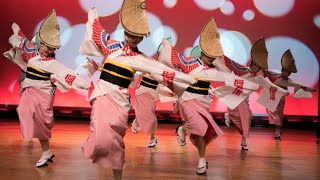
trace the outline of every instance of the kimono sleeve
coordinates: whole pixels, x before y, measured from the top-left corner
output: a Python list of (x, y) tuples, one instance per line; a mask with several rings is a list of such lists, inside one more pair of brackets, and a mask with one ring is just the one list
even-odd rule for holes
[(24, 71), (26, 71), (27, 65), (27, 63), (22, 59), (20, 49), (15, 49), (11, 48), (10, 50), (3, 53), (4, 56), (11, 62), (17, 65)]
[(176, 94), (176, 95), (181, 96), (185, 90), (188, 86), (197, 82), (196, 78), (193, 77), (184, 73), (177, 71), (162, 64), (143, 55), (142, 56), (141, 54), (142, 58), (129, 57), (125, 57), (130, 59), (127, 64), (131, 67), (136, 71), (140, 71), (144, 73), (148, 73), (150, 76), (152, 78), (158, 82), (161, 83), (166, 86)]
[(20, 49), (20, 54), (23, 61), (27, 62), (32, 58), (38, 55), (38, 48), (29, 41), (22, 32), (19, 26), (15, 23), (12, 24), (12, 29), (14, 34), (9, 38), (9, 42), (13, 47), (15, 49)]
[(76, 73), (72, 70), (56, 60), (42, 61), (41, 58), (36, 58), (40, 56), (37, 56), (29, 61), (30, 64), (52, 74), (51, 76), (55, 78), (53, 79), (58, 82), (60, 85), (66, 89), (71, 89), (71, 88), (76, 90), (89, 89), (90, 87), (90, 83), (89, 83), (82, 78)]
[(99, 21), (98, 15), (96, 10), (97, 9), (93, 8), (89, 10), (88, 15), (88, 20), (86, 24), (86, 29), (84, 38), (80, 46), (80, 50), (79, 50), (81, 54), (93, 56), (106, 56), (109, 54), (107, 46), (107, 42), (109, 38), (109, 34), (103, 28)]

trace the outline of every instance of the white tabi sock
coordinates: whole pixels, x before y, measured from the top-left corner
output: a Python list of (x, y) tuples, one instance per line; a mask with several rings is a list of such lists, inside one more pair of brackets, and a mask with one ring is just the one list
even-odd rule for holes
[(200, 168), (206, 166), (206, 162), (207, 163), (205, 158), (200, 158), (199, 160), (198, 167)]
[(246, 141), (246, 137), (243, 137), (242, 135), (241, 145), (247, 145)]

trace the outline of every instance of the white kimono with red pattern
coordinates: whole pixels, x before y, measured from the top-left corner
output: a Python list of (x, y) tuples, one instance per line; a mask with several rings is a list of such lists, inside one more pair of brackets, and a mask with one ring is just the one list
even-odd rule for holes
[(19, 117), (22, 134), (24, 138), (36, 138), (46, 140), (51, 138), (51, 129), (53, 126), (53, 103), (56, 86), (51, 82), (54, 81), (59, 87), (63, 87), (63, 92), (71, 88), (76, 89), (90, 89), (90, 84), (85, 81), (74, 72), (51, 57), (46, 57), (39, 55), (38, 48), (33, 45), (24, 35), (21, 31), (18, 25), (14, 23), (12, 26), (14, 33), (9, 39), (9, 43), (14, 47), (3, 54), (11, 61), (21, 67), (23, 71), (27, 71), (27, 66), (29, 65), (42, 70), (50, 74), (50, 79), (46, 80), (36, 80), (25, 77), (21, 80), (21, 98), (17, 110)]
[[(112, 83), (99, 79), (95, 86), (90, 98), (92, 103), (91, 124), (91, 133), (86, 142), (82, 148), (85, 157), (93, 159), (93, 163), (97, 163), (104, 167), (110, 167), (113, 169), (123, 169), (125, 158), (125, 145), (123, 141), (127, 128), (128, 112), (131, 107), (129, 100), (129, 92), (128, 88), (124, 88)], [(182, 94), (185, 89), (191, 84), (195, 83), (196, 79), (174, 70), (163, 65), (148, 57), (136, 49), (133, 49), (128, 46), (124, 46), (124, 42), (120, 42), (109, 39), (109, 35), (103, 28), (99, 21), (96, 11), (92, 8), (88, 14), (88, 20), (86, 26), (86, 34), (80, 48), (80, 53), (88, 55), (103, 56), (116, 62), (130, 67), (135, 71), (139, 71), (143, 73), (147, 73), (155, 80), (168, 86), (177, 94)], [(89, 60), (85, 66), (90, 74), (96, 70), (99, 65)]]
[[(265, 74), (271, 82), (278, 86), (282, 87), (283, 89), (287, 89), (289, 86), (294, 87), (294, 97), (297, 98), (311, 98), (312, 96), (312, 92), (311, 94), (312, 89), (308, 87), (306, 87), (294, 81), (289, 78), (285, 78), (281, 76), (281, 73), (272, 72), (272, 71), (267, 70), (263, 72), (265, 73)], [(274, 124), (280, 126), (282, 126), (283, 119), (284, 113), (285, 100), (285, 96), (283, 96), (280, 101), (278, 105), (274, 111), (267, 109), (267, 113), (269, 118), (269, 122), (270, 124)]]
[[(209, 111), (208, 110), (211, 103), (211, 99), (209, 95), (204, 95), (195, 93), (187, 92), (186, 90), (178, 100), (178, 105), (180, 108), (180, 112), (182, 119), (185, 123), (186, 130), (190, 132), (190, 140), (196, 147), (198, 143), (197, 141), (199, 136), (204, 138), (207, 144), (208, 144), (217, 137), (222, 135), (224, 133), (222, 131), (214, 121)], [(205, 71), (211, 68), (204, 64), (200, 59), (198, 59), (185, 57), (177, 52), (176, 50), (171, 47), (167, 40), (163, 40), (163, 44), (162, 49), (159, 56), (159, 61), (170, 66), (180, 69), (187, 74), (191, 74), (194, 76), (201, 77), (202, 74), (203, 76)]]
[[(204, 137), (206, 144), (208, 144), (213, 141), (216, 137), (223, 135), (223, 132), (215, 122), (211, 115), (209, 111), (210, 103), (211, 105), (212, 98), (209, 94), (205, 95), (188, 92), (186, 90), (178, 100), (178, 105), (180, 108), (180, 114), (182, 119), (185, 123), (184, 126), (186, 130), (190, 132), (190, 140), (193, 144), (193, 145), (197, 146), (199, 137)], [(186, 74), (190, 74), (197, 75), (200, 71), (205, 70), (210, 68), (201, 62), (203, 61), (197, 59), (193, 59), (185, 58), (180, 55), (179, 57), (172, 55), (173, 64), (177, 65), (178, 63), (181, 65), (182, 69)], [(183, 59), (189, 62), (195, 61), (192, 63), (183, 63), (183, 61), (179, 61), (173, 62), (179, 59)], [(173, 54), (175, 54), (174, 51), (173, 49)]]
[[(217, 68), (213, 68), (206, 65), (199, 58), (195, 58), (185, 57), (172, 48), (170, 42), (164, 39), (162, 42), (162, 48), (158, 60), (167, 66), (176, 68), (186, 73), (207, 81), (214, 82), (224, 82), (226, 87), (227, 87), (233, 91), (237, 91), (240, 87), (236, 82), (241, 82), (241, 90), (246, 91), (250, 91), (258, 89), (258, 85), (235, 75), (231, 73), (222, 72)], [(209, 111), (208, 110), (210, 106), (211, 102), (209, 95), (203, 95), (189, 92), (185, 92), (180, 98), (179, 96), (178, 104), (182, 118), (185, 122), (185, 126), (190, 133), (191, 133), (190, 137), (191, 141), (194, 145), (197, 145), (197, 140), (199, 136), (204, 137), (208, 145), (211, 141), (215, 138), (223, 134), (221, 130), (214, 121)], [(226, 93), (223, 92), (219, 94), (214, 93), (219, 98), (217, 99), (225, 98)], [(236, 106), (232, 103), (234, 102), (227, 101), (223, 101), (223, 103), (230, 107)], [(234, 95), (234, 99), (238, 99), (239, 103), (243, 100), (238, 97), (239, 96)]]
[[(253, 91), (258, 89), (259, 85), (268, 92), (259, 97), (258, 102), (267, 108), (274, 109), (279, 102), (281, 97), (287, 94), (288, 92), (267, 81), (261, 76), (253, 76), (249, 70), (249, 69), (225, 57), (217, 59), (213, 62), (215, 68), (207, 70), (197, 71), (196, 76), (209, 81), (220, 81), (225, 83), (225, 85), (216, 88), (213, 92), (218, 99), (227, 106), (231, 114), (231, 118), (238, 128), (240, 133), (246, 136), (248, 135), (251, 119), (251, 111), (248, 102), (248, 97)], [(169, 41), (163, 39), (163, 46), (158, 60), (170, 67), (180, 68), (183, 71), (187, 72), (195, 69), (200, 60), (200, 59), (185, 58), (174, 50), (171, 46)], [(167, 62), (168, 57), (169, 57), (173, 60)], [(179, 58), (172, 58), (172, 56), (177, 57)], [(239, 121), (244, 118), (243, 122)]]
[[(258, 84), (263, 88), (258, 100), (257, 101), (261, 104), (269, 109), (274, 109), (279, 103), (281, 98), (288, 94), (287, 91), (267, 81), (263, 77), (259, 75), (255, 75), (251, 72), (249, 67), (245, 67), (233, 61), (226, 57), (222, 58), (224, 59), (219, 59), (215, 60), (214, 64), (221, 70), (227, 72), (232, 72), (241, 77), (248, 80)], [(239, 131), (239, 133), (245, 137), (248, 137), (249, 133), (250, 126), (251, 124), (252, 114), (251, 110), (249, 106), (249, 96), (252, 92), (252, 90), (244, 91), (240, 88), (237, 90), (228, 90), (234, 95), (243, 95), (244, 100), (239, 104), (234, 109), (228, 108), (229, 116), (232, 121), (235, 125)], [(219, 93), (220, 89), (218, 88), (215, 93)], [(222, 87), (226, 89), (231, 89), (226, 87)], [(226, 99), (231, 101), (232, 99)]]
[[(235, 75), (235, 74), (230, 71), (228, 67), (225, 66), (224, 61), (218, 65), (220, 66), (214, 65), (215, 68), (207, 68), (203, 67), (198, 69), (198, 64), (202, 63), (200, 59), (185, 57), (172, 48), (170, 42), (163, 38), (161, 51), (159, 55), (158, 61), (166, 65), (166, 66), (178, 69), (184, 72), (190, 72), (190, 75), (197, 77), (197, 78), (212, 82), (222, 82), (226, 85), (216, 88), (212, 93), (224, 104), (231, 109), (235, 108), (239, 104), (247, 97), (246, 93), (251, 92), (258, 89), (259, 85)], [(239, 95), (232, 92), (240, 92)], [(196, 72), (192, 70), (197, 68)]]
[[(232, 121), (239, 131), (239, 133), (245, 137), (249, 136), (249, 129), (251, 124), (252, 114), (251, 110), (249, 106), (249, 94), (252, 92), (248, 92), (248, 96), (245, 99), (245, 100), (240, 103), (236, 108), (232, 109), (228, 108), (228, 110), (229, 116)], [(224, 59), (225, 63), (225, 64), (229, 69), (229, 70), (233, 72), (237, 75), (246, 79), (253, 79), (255, 75), (252, 74), (249, 68), (245, 67), (242, 66), (225, 57)]]

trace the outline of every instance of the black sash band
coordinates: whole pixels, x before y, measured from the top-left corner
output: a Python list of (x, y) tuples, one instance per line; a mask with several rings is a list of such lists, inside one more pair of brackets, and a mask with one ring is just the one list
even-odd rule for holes
[(208, 91), (210, 86), (210, 82), (201, 80), (198, 80), (198, 82), (194, 84), (189, 86), (186, 90), (187, 91), (193, 93), (199, 94), (208, 95)]
[(104, 67), (100, 69), (102, 72), (100, 76), (100, 79), (102, 79), (113, 84), (115, 84), (121, 87), (128, 88), (133, 78), (133, 73), (129, 70), (123, 67), (118, 66), (115, 64), (109, 63), (107, 62), (104, 66)]
[(27, 66), (26, 77), (30, 79), (37, 80), (49, 80), (50, 78), (50, 73), (48, 73), (38, 70), (33, 67), (29, 66)]
[(141, 81), (140, 84), (141, 85), (142, 85), (149, 88), (156, 89), (158, 84), (159, 84), (158, 82), (150, 78), (144, 76)]

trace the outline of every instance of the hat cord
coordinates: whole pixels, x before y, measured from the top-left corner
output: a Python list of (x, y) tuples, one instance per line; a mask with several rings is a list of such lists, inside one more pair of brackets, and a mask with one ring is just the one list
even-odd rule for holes
[(147, 15), (146, 13), (141, 13), (142, 16), (135, 22), (138, 23), (143, 17)]

